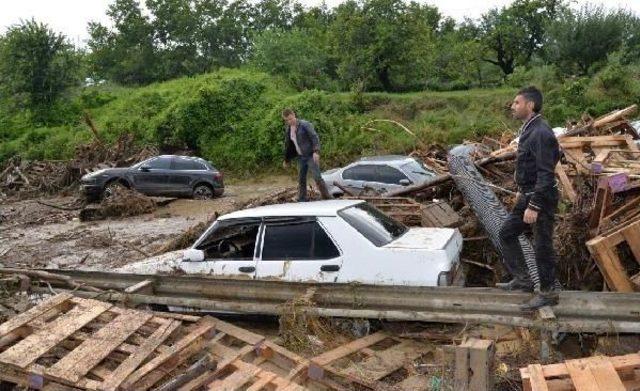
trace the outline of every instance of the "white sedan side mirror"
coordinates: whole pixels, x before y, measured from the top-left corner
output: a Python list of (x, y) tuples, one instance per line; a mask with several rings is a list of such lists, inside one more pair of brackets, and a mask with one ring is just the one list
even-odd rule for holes
[(182, 261), (185, 262), (199, 262), (204, 261), (205, 257), (204, 251), (196, 249), (188, 249), (184, 252)]

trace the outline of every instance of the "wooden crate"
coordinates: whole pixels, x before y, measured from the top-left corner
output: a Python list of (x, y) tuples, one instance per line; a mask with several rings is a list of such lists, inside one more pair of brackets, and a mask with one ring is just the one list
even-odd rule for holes
[(635, 354), (611, 357), (599, 356), (573, 360), (568, 360), (563, 363), (546, 365), (532, 364), (520, 370), (524, 391), (619, 391), (640, 390), (640, 355)]
[(187, 324), (180, 320), (160, 317), (148, 312), (121, 308), (96, 300), (76, 298), (69, 294), (59, 294), (48, 299), (38, 305), (0, 325), (0, 379), (38, 389), (50, 387), (56, 384), (82, 389), (97, 390), (115, 390), (120, 387), (141, 390), (149, 389), (176, 367), (195, 355), (202, 349), (208, 332), (213, 329), (215, 321), (211, 318), (202, 318), (197, 323)]
[(631, 281), (627, 271), (626, 271), (618, 254), (617, 246), (624, 242), (627, 243), (632, 252), (636, 262), (640, 262), (640, 221), (635, 221), (609, 234), (597, 236), (586, 243), (588, 248), (595, 260), (603, 276), (608, 287), (612, 290), (623, 292), (633, 292), (638, 290), (638, 286)]

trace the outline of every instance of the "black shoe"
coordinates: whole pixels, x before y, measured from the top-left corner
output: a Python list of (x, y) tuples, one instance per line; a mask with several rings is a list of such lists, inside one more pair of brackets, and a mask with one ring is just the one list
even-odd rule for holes
[(528, 279), (515, 278), (510, 281), (506, 283), (496, 283), (496, 287), (503, 290), (510, 291), (518, 291), (533, 292), (533, 282)]
[(557, 292), (552, 291), (550, 292), (541, 292), (537, 293), (534, 297), (527, 302), (520, 306), (521, 311), (526, 312), (531, 312), (543, 307), (548, 306), (553, 306), (557, 305), (559, 301), (559, 297)]

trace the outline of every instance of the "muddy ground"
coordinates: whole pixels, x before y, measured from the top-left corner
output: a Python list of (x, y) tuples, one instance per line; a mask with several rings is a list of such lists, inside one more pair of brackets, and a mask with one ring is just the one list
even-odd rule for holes
[(160, 205), (153, 213), (132, 217), (86, 222), (80, 222), (78, 210), (63, 210), (44, 205), (39, 202), (71, 208), (79, 204), (78, 196), (62, 196), (23, 200), (3, 200), (0, 206), (0, 263), (7, 267), (88, 268), (108, 269), (122, 266), (159, 253), (166, 243), (198, 223), (206, 221), (216, 213), (223, 214), (233, 210), (240, 204), (254, 198), (262, 196), (295, 184), (294, 179), (288, 176), (273, 176), (264, 179), (240, 181), (226, 186), (225, 194), (221, 197), (206, 201), (186, 199), (160, 199)]

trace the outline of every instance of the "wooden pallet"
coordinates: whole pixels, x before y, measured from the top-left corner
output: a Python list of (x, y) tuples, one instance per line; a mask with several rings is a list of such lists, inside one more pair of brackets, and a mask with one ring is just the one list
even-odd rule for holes
[(203, 345), (208, 332), (213, 329), (215, 322), (212, 318), (202, 318), (197, 323), (189, 324), (180, 320), (160, 317), (148, 312), (121, 308), (96, 300), (77, 298), (69, 294), (59, 294), (48, 299), (38, 305), (0, 325), (0, 379), (38, 389), (57, 384), (81, 389), (98, 390), (115, 390), (121, 387), (139, 390), (149, 389), (179, 365), (196, 355)]
[(409, 374), (394, 384), (387, 384), (380, 380), (403, 368), (408, 363), (418, 359), (430, 350), (427, 346), (411, 341), (394, 338), (383, 332), (378, 332), (346, 344), (311, 359), (308, 371), (308, 379), (315, 384), (321, 384), (329, 389), (340, 390), (347, 390), (355, 388), (376, 390), (393, 389), (403, 389), (405, 384), (425, 383), (423, 388), (427, 388), (425, 376)]
[(564, 153), (567, 162), (573, 164), (578, 173), (587, 174), (591, 174), (593, 170), (601, 170), (604, 162), (613, 150), (635, 152), (639, 150), (631, 135), (615, 135), (611, 136), (575, 137), (564, 137), (559, 139), (560, 145)]
[(596, 262), (603, 276), (608, 287), (612, 290), (623, 292), (633, 292), (638, 290), (638, 286), (633, 283), (624, 266), (618, 253), (617, 246), (625, 242), (627, 243), (636, 261), (640, 263), (640, 221), (635, 221), (609, 234), (597, 236), (586, 243), (589, 250)]
[(524, 391), (617, 391), (640, 390), (640, 355), (635, 354), (611, 357), (599, 356), (573, 360), (568, 360), (563, 363), (546, 365), (534, 364), (520, 369)]
[(306, 389), (302, 384), (305, 380), (308, 364), (307, 360), (265, 339), (265, 337), (217, 319), (215, 334), (207, 345), (206, 349), (218, 363), (216, 369), (202, 374), (183, 386), (180, 390), (265, 390), (284, 390), (293, 391)]
[(165, 389), (186, 391), (191, 390), (262, 390), (297, 391), (306, 389), (335, 391), (352, 389), (353, 384), (365, 389), (400, 389), (405, 381), (413, 385), (427, 380), (424, 376), (410, 375), (394, 386), (379, 381), (429, 350), (424, 344), (393, 338), (383, 333), (377, 333), (352, 342), (309, 360), (269, 341), (263, 336), (215, 318), (153, 312), (122, 308), (101, 301), (80, 298), (64, 293), (49, 298), (36, 306), (0, 325), (0, 380), (36, 389), (55, 390), (94, 390), (99, 391)]

